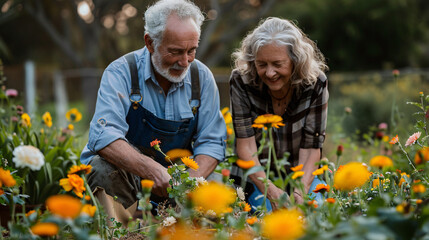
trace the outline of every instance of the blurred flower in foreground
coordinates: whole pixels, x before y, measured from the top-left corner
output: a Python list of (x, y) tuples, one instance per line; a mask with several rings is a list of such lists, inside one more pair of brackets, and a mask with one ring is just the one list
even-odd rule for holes
[(339, 190), (352, 190), (355, 188), (360, 187), (366, 183), (370, 176), (368, 169), (362, 163), (356, 162), (350, 162), (342, 167), (341, 169), (338, 169), (334, 176), (334, 187)]
[(210, 182), (207, 184), (201, 185), (197, 188), (191, 193), (191, 197), (192, 201), (197, 208), (201, 207), (205, 211), (212, 210), (218, 215), (224, 213), (231, 204), (235, 202), (236, 196), (235, 191), (230, 187), (226, 185), (215, 182)]
[(371, 159), (369, 164), (374, 167), (378, 167), (380, 168), (393, 166), (393, 162), (389, 157), (381, 155), (379, 155), (372, 158)]
[(276, 211), (271, 214), (267, 215), (263, 218), (261, 229), (262, 234), (265, 238), (278, 240), (282, 239), (289, 239), (287, 240), (297, 239), (304, 235), (304, 228), (303, 217), (299, 211), (294, 209), (292, 210), (284, 209)]
[(145, 179), (141, 180), (141, 182), (142, 188), (149, 189), (151, 189), (153, 187), (154, 183), (154, 181), (148, 179)]
[(183, 157), (187, 157), (192, 156), (192, 154), (190, 150), (186, 149), (170, 149), (166, 154), (172, 162)]
[(168, 216), (170, 217), (166, 217), (162, 222), (162, 224), (165, 228), (166, 227), (170, 226), (176, 223), (178, 221), (172, 216)]
[(429, 161), (429, 147), (425, 147), (417, 151), (417, 152), (415, 156), (414, 160), (416, 164), (421, 164), (421, 163)]
[(50, 113), (49, 112), (45, 112), (42, 116), (43, 121), (46, 126), (50, 128), (52, 125), (52, 118)]
[(82, 118), (82, 114), (79, 112), (77, 108), (73, 108), (69, 110), (66, 114), (66, 119), (70, 122), (79, 122)]
[(49, 197), (46, 201), (46, 206), (49, 211), (53, 214), (57, 215), (63, 218), (73, 218), (77, 217), (80, 213), (82, 206), (82, 205), (79, 199), (73, 197), (68, 195), (54, 195)]
[(285, 126), (285, 124), (281, 121), (283, 121), (282, 117), (278, 116), (279, 115), (267, 114), (266, 114), (258, 116), (254, 121), (254, 125), (253, 123), (252, 127), (257, 128), (262, 128), (266, 129), (269, 127), (273, 127), (278, 128), (281, 126)]
[(40, 170), (41, 168), (44, 164), (45, 163), (44, 156), (39, 149), (33, 146), (27, 145), (22, 145), (24, 146), (19, 146), (14, 149), (13, 154), (14, 156), (12, 160), (16, 165), (16, 167), (22, 167), (20, 168), (28, 167), (32, 170), (34, 171), (36, 170)]
[(55, 223), (47, 222), (40, 222), (31, 227), (31, 232), (35, 235), (42, 237), (48, 237), (57, 235), (59, 231), (59, 227)]
[(408, 146), (414, 144), (421, 135), (421, 132), (418, 132), (414, 133), (414, 134), (410, 136), (405, 144), (405, 146)]

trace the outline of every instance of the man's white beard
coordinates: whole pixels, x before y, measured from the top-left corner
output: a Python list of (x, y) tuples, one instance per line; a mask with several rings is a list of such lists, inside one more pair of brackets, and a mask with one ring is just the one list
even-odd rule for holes
[(162, 65), (162, 61), (161, 56), (156, 50), (152, 55), (151, 57), (153, 65), (155, 69), (158, 73), (169, 81), (173, 83), (178, 83), (182, 81), (186, 75), (189, 69), (190, 65), (190, 63), (186, 68), (180, 67), (176, 62), (172, 67), (171, 65), (170, 69), (180, 70), (184, 70), (182, 74), (180, 76), (176, 77), (177, 76), (172, 76), (169, 72), (169, 68), (163, 68)]

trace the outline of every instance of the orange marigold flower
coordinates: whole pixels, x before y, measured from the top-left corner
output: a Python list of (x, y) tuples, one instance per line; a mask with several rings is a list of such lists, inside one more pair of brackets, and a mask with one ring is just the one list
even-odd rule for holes
[(414, 160), (416, 164), (421, 164), (421, 163), (429, 161), (429, 147), (425, 147), (419, 150), (418, 150), (415, 156)]
[(93, 217), (96, 211), (96, 206), (94, 206), (90, 204), (86, 204), (82, 207), (81, 212), (81, 214), (86, 214), (91, 217)]
[(77, 217), (80, 213), (82, 206), (82, 205), (79, 199), (73, 197), (68, 195), (54, 195), (49, 197), (46, 201), (46, 206), (49, 211), (53, 214), (57, 215), (64, 218), (73, 218)]
[(54, 236), (58, 234), (59, 228), (55, 223), (48, 222), (44, 222), (42, 223), (38, 223), (36, 224), (30, 228), (32, 233), (39, 236), (44, 237)]
[(336, 200), (333, 198), (328, 198), (327, 197), (326, 202), (330, 203), (334, 204), (332, 203), (335, 203)]
[(258, 116), (254, 121), (254, 125), (253, 123), (252, 127), (257, 128), (262, 128), (267, 129), (268, 127), (272, 127), (279, 128), (279, 126), (285, 126), (285, 124), (281, 122), (284, 120), (280, 116), (271, 114), (265, 114)]
[(7, 187), (11, 187), (15, 185), (16, 184), (16, 180), (13, 177), (10, 172), (10, 170), (5, 170), (2, 168), (0, 168), (0, 188), (3, 185)]
[(151, 189), (153, 187), (154, 183), (154, 181), (148, 179), (145, 179), (141, 180), (141, 182), (142, 188)]
[(200, 208), (204, 211), (212, 210), (214, 212), (219, 215), (220, 214), (225, 213), (230, 205), (235, 202), (236, 198), (235, 190), (228, 186), (217, 182), (210, 182), (207, 184), (199, 185), (190, 195), (191, 199), (194, 204), (196, 208)]
[(398, 143), (399, 139), (397, 134), (396, 136), (391, 139), (389, 143), (393, 145), (394, 144)]
[(300, 165), (293, 167), (291, 167), (291, 170), (295, 172), (298, 171), (302, 170), (303, 166), (303, 164), (300, 164)]
[(251, 208), (251, 207), (248, 203), (244, 202), (240, 202), (238, 205), (244, 210), (242, 211), (249, 212), (250, 212)]
[(342, 168), (337, 170), (334, 176), (334, 187), (339, 190), (348, 190), (346, 191), (352, 190), (355, 188), (360, 187), (366, 183), (370, 176), (370, 174), (366, 166), (361, 163), (357, 162), (350, 162), (342, 167)]
[(296, 171), (298, 172), (294, 172), (291, 178), (294, 180), (298, 178), (303, 176), (304, 175), (304, 171)]
[(172, 149), (168, 151), (167, 151), (166, 155), (169, 157), (170, 161), (174, 161), (183, 157), (188, 157), (192, 156), (192, 154), (190, 150), (186, 149), (180, 149), (176, 148), (178, 149)]
[(182, 157), (181, 160), (186, 166), (196, 171), (197, 170), (199, 169), (199, 165), (192, 159), (188, 157)]
[(417, 199), (416, 202), (416, 204), (420, 204), (424, 202), (423, 201), (422, 199)]
[(83, 198), (83, 191), (87, 190), (86, 189), (84, 185), (84, 181), (79, 175), (75, 174), (69, 174), (67, 178), (60, 179), (59, 185), (63, 187), (65, 191), (69, 191), (73, 190), (73, 191), (78, 197)]
[(250, 225), (251, 225), (255, 224), (258, 220), (259, 219), (255, 216), (254, 216), (252, 217), (251, 217), (247, 219), (246, 218), (246, 222)]
[(319, 193), (319, 192), (323, 194), (323, 193), (328, 192), (329, 192), (330, 188), (331, 187), (327, 184), (318, 184), (314, 190), (312, 191), (315, 193)]
[(372, 158), (371, 159), (369, 164), (372, 166), (381, 168), (386, 167), (388, 167), (393, 166), (393, 162), (389, 157), (381, 155), (379, 155)]
[(236, 162), (236, 163), (240, 168), (244, 169), (248, 169), (254, 166), (255, 166), (255, 162), (252, 160), (246, 160), (248, 161), (239, 159)]
[(324, 166), (316, 170), (311, 174), (316, 176), (319, 175), (320, 175), (324, 173), (324, 171), (328, 169), (328, 167), (329, 166), (325, 165)]
[(293, 209), (291, 210), (285, 209), (281, 209), (267, 215), (263, 219), (261, 229), (262, 236), (263, 236), (269, 239), (297, 239), (304, 235), (305, 231), (304, 223), (302, 214), (297, 210)]
[(83, 173), (88, 174), (91, 172), (92, 168), (92, 166), (90, 165), (80, 164), (82, 165), (73, 165), (70, 169), (68, 173), (69, 174), (78, 174), (82, 171)]
[(221, 172), (222, 176), (227, 177), (231, 176), (230, 175), (230, 170), (228, 169), (222, 169)]
[(422, 184), (416, 184), (412, 186), (412, 188), (413, 192), (418, 193), (424, 193), (426, 191), (426, 187)]
[(421, 135), (421, 132), (417, 132), (415, 133), (409, 137), (405, 144), (405, 146), (408, 146), (414, 144)]
[(0, 188), (0, 196), (4, 194), (4, 190)]

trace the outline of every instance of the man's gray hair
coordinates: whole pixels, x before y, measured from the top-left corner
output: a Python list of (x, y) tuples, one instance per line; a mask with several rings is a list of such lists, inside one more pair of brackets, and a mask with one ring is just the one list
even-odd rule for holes
[(185, 19), (192, 18), (195, 22), (197, 26), (197, 30), (200, 34), (202, 24), (204, 20), (204, 16), (200, 10), (195, 4), (190, 1), (186, 0), (160, 0), (146, 10), (144, 18), (145, 22), (145, 34), (148, 34), (153, 40), (156, 47), (162, 40), (163, 34), (165, 30), (168, 17), (173, 13), (177, 15), (181, 19)]

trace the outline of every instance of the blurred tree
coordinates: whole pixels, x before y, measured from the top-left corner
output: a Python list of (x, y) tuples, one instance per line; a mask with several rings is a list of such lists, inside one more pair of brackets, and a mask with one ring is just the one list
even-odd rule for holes
[(329, 0), (322, 1), (314, 0), (298, 1), (294, 0), (286, 3), (275, 9), (273, 14), (297, 20), (299, 25), (309, 35), (311, 39), (316, 40), (319, 47), (327, 58), (331, 70), (346, 70), (351, 71), (355, 70), (386, 69), (406, 67), (410, 66), (417, 67), (428, 67), (429, 53), (428, 37), (429, 15), (429, 2), (425, 0)]

